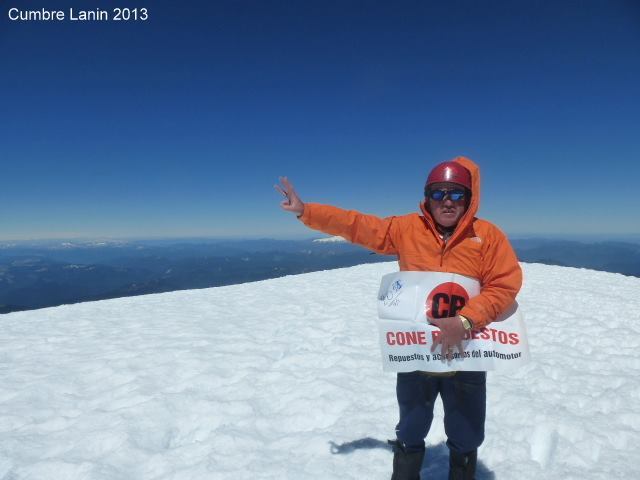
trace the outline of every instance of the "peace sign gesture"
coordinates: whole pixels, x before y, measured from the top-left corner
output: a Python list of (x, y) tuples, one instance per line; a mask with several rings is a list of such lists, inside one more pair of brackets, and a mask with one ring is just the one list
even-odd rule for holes
[(284, 210), (295, 213), (297, 216), (301, 216), (304, 211), (304, 204), (297, 194), (293, 186), (289, 181), (287, 177), (279, 177), (280, 185), (274, 185), (274, 188), (286, 198), (280, 204)]

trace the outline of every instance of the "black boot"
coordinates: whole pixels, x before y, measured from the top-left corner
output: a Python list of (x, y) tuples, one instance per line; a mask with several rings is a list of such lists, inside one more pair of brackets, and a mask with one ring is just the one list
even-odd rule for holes
[(393, 471), (391, 480), (420, 480), (420, 472), (425, 452), (423, 451), (413, 452), (407, 453), (401, 443), (397, 440), (388, 442), (393, 448), (394, 453), (393, 464)]
[(458, 453), (451, 450), (450, 451), (449, 461), (450, 467), (448, 480), (474, 480), (477, 460), (477, 450), (472, 451), (465, 454)]

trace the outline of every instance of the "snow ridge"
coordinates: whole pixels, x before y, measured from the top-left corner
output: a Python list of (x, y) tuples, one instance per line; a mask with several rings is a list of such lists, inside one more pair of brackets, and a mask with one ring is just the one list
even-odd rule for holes
[(346, 242), (346, 241), (343, 237), (337, 236), (333, 236), (331, 237), (315, 239), (312, 241), (315, 243), (339, 243)]

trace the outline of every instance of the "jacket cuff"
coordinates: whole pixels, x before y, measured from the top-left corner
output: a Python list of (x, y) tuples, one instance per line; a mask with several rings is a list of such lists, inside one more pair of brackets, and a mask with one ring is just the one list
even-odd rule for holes
[(310, 212), (312, 204), (308, 203), (305, 203), (304, 209), (302, 214), (297, 216), (297, 219), (304, 223), (307, 226), (310, 220)]

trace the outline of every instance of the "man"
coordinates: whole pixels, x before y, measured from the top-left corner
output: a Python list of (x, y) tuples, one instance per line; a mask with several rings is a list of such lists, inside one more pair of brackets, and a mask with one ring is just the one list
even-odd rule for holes
[[(480, 282), (480, 294), (470, 299), (455, 317), (427, 319), (441, 330), (432, 350), (441, 345), (443, 354), (451, 356), (453, 347), (460, 349), (467, 330), (482, 328), (494, 320), (513, 303), (522, 283), (522, 274), (515, 254), (506, 236), (493, 224), (475, 217), (480, 200), (480, 178), (478, 166), (468, 158), (458, 157), (434, 167), (427, 178), (424, 190), (424, 199), (420, 204), (421, 213), (381, 218), (330, 206), (302, 202), (287, 178), (281, 178), (282, 185), (276, 187), (286, 198), (281, 205), (283, 209), (294, 213), (309, 227), (330, 234), (339, 236), (380, 253), (398, 255), (400, 270), (447, 272), (469, 276)], [(436, 374), (417, 372), (398, 373), (396, 390), (399, 407), (399, 421), (396, 427), (396, 440), (392, 442), (394, 453), (392, 480), (418, 480), (425, 449), (424, 440), (432, 423), (434, 402), (440, 393), (444, 408), (444, 421), (449, 451), (449, 480), (473, 480), (476, 468), (477, 450), (484, 438), (486, 391), (486, 372), (463, 371)]]

